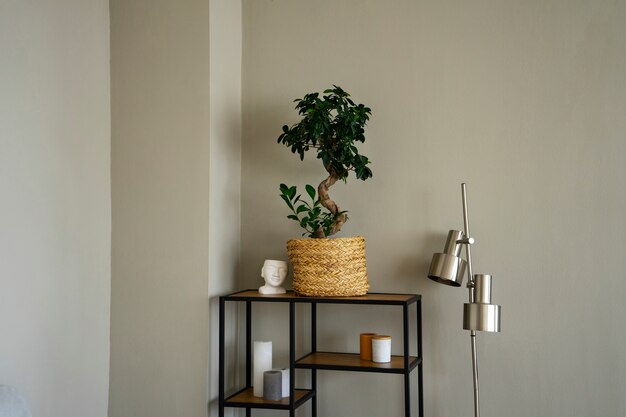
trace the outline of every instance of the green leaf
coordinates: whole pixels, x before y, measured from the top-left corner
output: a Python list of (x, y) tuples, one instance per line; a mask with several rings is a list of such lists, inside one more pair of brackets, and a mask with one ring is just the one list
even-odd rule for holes
[(296, 215), (292, 214), (290, 215), (288, 215), (287, 218), (294, 220), (299, 221), (299, 219)]
[(297, 207), (296, 212), (298, 214), (307, 211), (309, 211), (309, 208), (304, 205), (299, 205), (301, 206)]
[(297, 191), (296, 186), (291, 186), (287, 191), (287, 195), (288, 195), (290, 199), (293, 199)]
[(315, 199), (316, 192), (314, 187), (308, 184), (305, 186), (306, 190), (306, 191), (312, 200), (316, 200)]
[(291, 210), (294, 210), (293, 206), (290, 201), (285, 195), (284, 195), (279, 196), (283, 199)]

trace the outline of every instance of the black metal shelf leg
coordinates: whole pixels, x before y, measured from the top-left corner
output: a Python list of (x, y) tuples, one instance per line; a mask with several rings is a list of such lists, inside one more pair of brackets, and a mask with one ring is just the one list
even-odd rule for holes
[(418, 357), (420, 361), (418, 365), (418, 385), (419, 383), (418, 392), (418, 411), (419, 417), (424, 417), (424, 409), (423, 378), (423, 363), (422, 340), (422, 309), (421, 300), (418, 300), (416, 304), (417, 316), (417, 327)]
[[(252, 322), (251, 324), (252, 310), (252, 304), (249, 300), (246, 303), (246, 387), (252, 387), (252, 366), (251, 332)], [(251, 417), (252, 411), (250, 407), (246, 407), (246, 417)]]
[(295, 417), (295, 348), (295, 302), (289, 302), (289, 360), (290, 366), (289, 370), (290, 376), (290, 400), (289, 417)]
[(409, 359), (409, 321), (408, 306), (406, 303), (403, 307), (403, 332), (404, 354), (404, 379), (405, 401), (405, 417), (411, 417), (411, 409), (410, 405), (411, 401), (410, 382)]
[(251, 371), (252, 367), (251, 338), (251, 302), (247, 300), (246, 305), (246, 387), (252, 387), (252, 378)]
[[(317, 352), (317, 304), (312, 302), (311, 307), (311, 352)], [(311, 373), (311, 385), (312, 389), (315, 394), (311, 401), (312, 413), (312, 417), (317, 417), (317, 370), (312, 368)]]
[(218, 410), (219, 417), (224, 417), (224, 369), (225, 363), (224, 363), (225, 323), (224, 310), (225, 312), (225, 300), (222, 296), (219, 299), (219, 359), (219, 387), (218, 389), (219, 393)]

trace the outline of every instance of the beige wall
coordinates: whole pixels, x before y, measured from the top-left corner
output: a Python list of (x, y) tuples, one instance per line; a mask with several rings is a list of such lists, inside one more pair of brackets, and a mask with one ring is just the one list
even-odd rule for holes
[(0, 2), (0, 252), (0, 384), (16, 385), (23, 393), (34, 416), (57, 417), (106, 417), (107, 411), (109, 360), (110, 258), (111, 205), (110, 196), (109, 17), (107, 0), (60, 0), (53, 2), (21, 0)]
[[(426, 415), (433, 417), (471, 415), (472, 399), (469, 336), (461, 330), (461, 309), (467, 292), (435, 284), (425, 278), (431, 254), (442, 249), (447, 229), (462, 227), (459, 183), (468, 181), (476, 272), (494, 273), (494, 299), (503, 305), (503, 333), (478, 337), (484, 416), (601, 417), (625, 415), (626, 358), (623, 319), (626, 315), (625, 258), (626, 156), (626, 3), (610, 1), (472, 2), (248, 0), (244, 2), (243, 74), (242, 287), (259, 286), (258, 270), (264, 258), (285, 258), (285, 241), (300, 234), (277, 193), (280, 181), (301, 185), (322, 180), (322, 165), (310, 156), (303, 162), (275, 142), (282, 124), (297, 121), (292, 99), (337, 83), (374, 110), (363, 151), (373, 161), (374, 179), (364, 182), (349, 179), (348, 186), (337, 183), (332, 194), (352, 216), (342, 235), (365, 234), (372, 291), (423, 293)], [(319, 415), (401, 415), (401, 381), (400, 377), (322, 372), (319, 378)], [(399, 335), (392, 311), (374, 309), (350, 310), (336, 307), (321, 310), (319, 348), (357, 351), (358, 332), (368, 330)], [(285, 310), (259, 307), (254, 338), (272, 339), (280, 346), (276, 355), (286, 360)]]
[[(209, 228), (211, 232), (209, 238), (209, 278), (210, 318), (209, 387), (210, 415), (217, 416), (218, 408), (218, 382), (219, 354), (218, 333), (219, 323), (218, 296), (237, 290), (237, 283), (240, 251), (241, 187), (241, 76), (242, 44), (242, 8), (241, 1), (225, 0), (210, 0), (210, 187)], [(229, 347), (236, 345), (236, 326), (229, 326), (225, 336)], [(236, 355), (231, 355), (229, 348), (226, 357), (229, 371), (236, 369)], [(236, 373), (228, 373), (227, 384), (232, 387), (237, 384)], [(236, 323), (236, 311), (229, 310), (228, 323)]]
[(111, 5), (112, 151), (112, 192), (113, 216), (110, 417), (194, 417), (206, 414), (208, 389), (208, 315), (209, 145), (209, 17), (208, 0), (165, 1), (114, 1)]

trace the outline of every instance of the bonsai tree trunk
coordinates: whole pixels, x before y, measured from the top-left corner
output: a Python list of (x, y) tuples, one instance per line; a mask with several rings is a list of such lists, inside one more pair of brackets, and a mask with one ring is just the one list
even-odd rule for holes
[[(321, 205), (330, 211), (335, 219), (335, 223), (332, 230), (328, 235), (329, 236), (334, 234), (340, 231), (342, 226), (348, 219), (348, 217), (346, 213), (337, 214), (341, 212), (341, 210), (337, 204), (330, 198), (328, 191), (330, 187), (336, 183), (340, 178), (331, 166), (326, 168), (330, 175), (318, 185), (318, 190), (319, 200)], [(321, 228), (316, 230), (313, 237), (316, 238), (325, 238), (324, 232)]]

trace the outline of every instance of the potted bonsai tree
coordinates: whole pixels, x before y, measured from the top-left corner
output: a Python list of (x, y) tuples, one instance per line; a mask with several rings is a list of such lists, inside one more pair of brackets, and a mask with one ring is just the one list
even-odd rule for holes
[(310, 202), (299, 193), (296, 186), (280, 185), (280, 195), (292, 212), (286, 217), (297, 222), (304, 230), (303, 236), (310, 237), (306, 239), (289, 240), (287, 245), (289, 257), (292, 263), (294, 276), (293, 281), (294, 291), (304, 295), (364, 295), (369, 288), (365, 260), (365, 241), (363, 237), (328, 239), (339, 231), (348, 219), (347, 211), (342, 209), (329, 195), (329, 189), (339, 180), (346, 181), (352, 171), (357, 179), (366, 180), (372, 176), (368, 158), (359, 153), (356, 144), (365, 142), (365, 127), (372, 110), (362, 104), (355, 104), (348, 93), (336, 85), (331, 89), (325, 90), (322, 97), (319, 93), (306, 94), (302, 99), (296, 99), (296, 109), (303, 119), (290, 127), (285, 125), (277, 141), (288, 147), (303, 160), (306, 152), (313, 150), (321, 161), (327, 175), (316, 188), (308, 183), (305, 190)]

